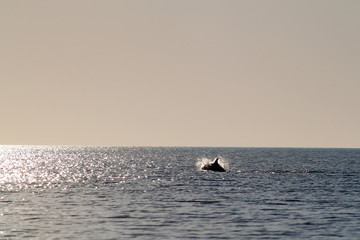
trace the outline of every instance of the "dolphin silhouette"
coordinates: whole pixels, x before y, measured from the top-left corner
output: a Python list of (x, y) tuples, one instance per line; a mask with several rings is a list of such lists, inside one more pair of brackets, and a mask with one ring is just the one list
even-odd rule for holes
[(205, 165), (200, 169), (205, 170), (207, 170), (221, 172), (226, 172), (226, 171), (218, 162), (219, 158), (216, 158), (215, 160)]

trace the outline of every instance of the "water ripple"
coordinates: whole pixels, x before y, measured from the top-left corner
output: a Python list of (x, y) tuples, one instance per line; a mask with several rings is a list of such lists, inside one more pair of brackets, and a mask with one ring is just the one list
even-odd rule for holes
[[(360, 201), (358, 200), (360, 189), (359, 164), (360, 150), (278, 149), (196, 148), (122, 148), (2, 146), (0, 152), (0, 239), (21, 239), (25, 238), (48, 239), (127, 239), (131, 238), (152, 239), (323, 239), (334, 238), (355, 239), (359, 238)], [(232, 171), (224, 173), (199, 172), (195, 166), (197, 159), (214, 159), (209, 153), (216, 153), (228, 161)]]

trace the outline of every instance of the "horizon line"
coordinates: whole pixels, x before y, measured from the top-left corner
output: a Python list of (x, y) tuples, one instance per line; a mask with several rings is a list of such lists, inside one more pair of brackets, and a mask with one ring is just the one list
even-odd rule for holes
[(0, 147), (10, 147), (12, 146), (17, 147), (15, 146), (21, 147), (19, 146), (28, 147), (90, 147), (97, 148), (95, 147), (102, 148), (245, 148), (271, 148), (276, 149), (274, 148), (293, 149), (360, 149), (360, 147), (317, 147), (311, 146), (313, 147), (303, 146), (208, 146), (202, 145), (204, 146), (198, 145), (199, 146), (179, 145), (172, 145), (174, 146), (166, 145), (84, 145), (78, 144), (80, 145), (64, 144), (0, 144)]

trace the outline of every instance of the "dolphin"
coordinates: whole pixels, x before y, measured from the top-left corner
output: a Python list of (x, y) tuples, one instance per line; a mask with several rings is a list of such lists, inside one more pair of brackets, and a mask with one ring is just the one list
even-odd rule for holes
[(205, 170), (207, 170), (221, 172), (226, 172), (226, 171), (218, 162), (219, 158), (216, 158), (215, 160), (205, 165), (200, 169)]

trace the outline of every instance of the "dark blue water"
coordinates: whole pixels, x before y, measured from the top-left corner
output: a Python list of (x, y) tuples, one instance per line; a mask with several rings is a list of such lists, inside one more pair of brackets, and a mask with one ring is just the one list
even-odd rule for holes
[[(0, 239), (127, 239), (131, 238), (140, 239), (360, 239), (360, 149), (299, 149), (277, 148), (126, 148), (2, 146), (0, 150)], [(201, 171), (195, 166), (199, 159), (210, 158), (221, 157), (230, 168), (230, 172), (222, 173)]]

